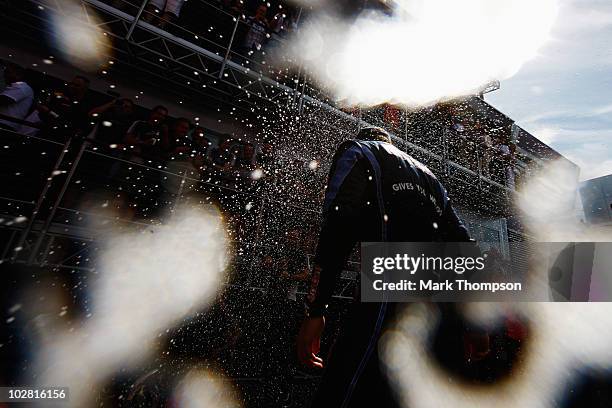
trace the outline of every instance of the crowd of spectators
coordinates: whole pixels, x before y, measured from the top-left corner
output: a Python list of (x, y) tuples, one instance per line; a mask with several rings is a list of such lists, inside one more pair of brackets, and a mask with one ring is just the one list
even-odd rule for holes
[[(384, 128), (393, 133), (400, 135), (405, 132), (409, 141), (418, 145), (441, 157), (445, 157), (481, 176), (512, 189), (516, 189), (516, 179), (520, 177), (518, 141), (513, 139), (511, 127), (491, 123), (481, 114), (469, 108), (467, 103), (456, 101), (452, 103), (441, 103), (427, 108), (406, 112), (391, 104), (384, 104), (375, 108), (359, 111), (346, 111), (351, 115), (362, 118), (368, 122)], [(426, 163), (434, 168), (436, 163)]]
[[(38, 87), (29, 85), (23, 67), (7, 62), (4, 74), (5, 88), (0, 94), (0, 128), (63, 143), (69, 138), (86, 139), (90, 150), (108, 158), (100, 169), (90, 169), (97, 176), (99, 188), (104, 188), (115, 182), (138, 179), (140, 184), (121, 187), (132, 207), (149, 208), (155, 200), (152, 196), (176, 194), (170, 182), (164, 183), (165, 178), (187, 177), (197, 189), (206, 184), (221, 188), (258, 189), (268, 178), (273, 152), (272, 145), (261, 141), (251, 141), (212, 131), (184, 117), (172, 117), (167, 107), (160, 105), (148, 110), (136, 104), (132, 99), (101, 94), (90, 90), (90, 80), (78, 74), (65, 84), (45, 75)], [(161, 172), (177, 174), (162, 177)], [(87, 162), (79, 167), (87, 169)]]
[(300, 14), (298, 10), (290, 6), (277, 2), (269, 2), (233, 0), (223, 0), (217, 5), (222, 9), (236, 18), (239, 22), (232, 48), (233, 53), (229, 57), (248, 67), (253, 61), (261, 68), (265, 63), (266, 49), (279, 44), (291, 33), (297, 29), (297, 24)]
[[(186, 118), (172, 118), (168, 109), (161, 105), (147, 111), (128, 98), (97, 94), (89, 89), (89, 80), (79, 74), (65, 84), (48, 87), (43, 86), (37, 93), (27, 83), (23, 68), (8, 62), (4, 75), (7, 86), (0, 96), (0, 113), (26, 122), (12, 122), (0, 116), (0, 126), (28, 135), (40, 134), (55, 140), (76, 135), (87, 138), (98, 152), (157, 171), (162, 170), (213, 186), (247, 189), (261, 187), (271, 175), (270, 169), (273, 147), (267, 143), (250, 141), (216, 133)], [(475, 168), (484, 176), (514, 189), (516, 153), (516, 144), (510, 141), (507, 132), (489, 131), (477, 121), (466, 120), (466, 115), (452, 111), (447, 117), (446, 127), (452, 134), (446, 139), (456, 151), (450, 153), (454, 161), (469, 168)], [(146, 188), (132, 185), (125, 188), (129, 206), (147, 209), (153, 206), (159, 196), (158, 190), (170, 190), (170, 194), (177, 194), (176, 188), (167, 188), (168, 184), (158, 180), (159, 176), (139, 168), (136, 175), (127, 173), (124, 166), (115, 163), (107, 169), (106, 184), (112, 179), (128, 180), (141, 179)], [(275, 196), (284, 195), (291, 196), (299, 189), (302, 202), (311, 199), (314, 209), (320, 200), (319, 181), (309, 175), (313, 171), (307, 169), (308, 163), (300, 161), (282, 164), (286, 171), (273, 174), (279, 183)]]
[[(264, 65), (267, 45), (281, 39), (296, 29), (301, 11), (296, 8), (277, 1), (264, 2), (259, 0), (199, 0), (187, 2), (183, 0), (150, 0), (147, 4), (142, 19), (169, 31), (173, 31), (169, 26), (173, 24), (185, 28), (188, 32), (197, 33), (196, 38), (207, 39), (206, 47), (214, 43), (222, 45), (220, 51), (227, 47), (232, 36), (233, 25), (238, 23), (228, 57), (246, 66), (256, 65), (260, 68)], [(443, 113), (440, 119), (445, 130), (449, 136), (447, 140), (451, 146), (453, 160), (487, 178), (514, 189), (518, 175), (516, 141), (511, 139), (509, 129), (498, 129), (482, 123), (466, 114), (461, 104), (455, 105), (449, 104), (440, 109)], [(203, 164), (229, 167), (227, 156), (237, 156), (238, 151), (227, 142), (219, 141), (220, 151), (215, 152), (209, 151), (204, 155), (198, 155), (208, 160), (198, 160)], [(396, 132), (400, 126), (400, 111), (389, 105), (385, 105), (382, 126)], [(374, 8), (386, 13), (391, 13), (387, 3), (376, 1), (362, 1), (351, 8), (356, 12), (364, 8)], [(239, 153), (248, 157), (252, 148), (247, 146)], [(114, 0), (112, 4), (121, 9), (122, 1)], [(185, 149), (179, 149), (177, 153), (185, 153)], [(198, 42), (190, 36), (189, 41)], [(243, 164), (244, 160), (237, 161)]]
[[(265, 58), (267, 45), (277, 44), (297, 27), (300, 11), (292, 5), (287, 5), (277, 1), (237, 0), (149, 0), (142, 15), (142, 20), (194, 43), (203, 45), (215, 52), (225, 53), (232, 39), (229, 58), (245, 66), (252, 66), (254, 61), (260, 70), (266, 65)], [(122, 0), (110, 0), (112, 6), (132, 14), (137, 11), (134, 7)]]
[(456, 109), (451, 111), (449, 142), (458, 146), (458, 152), (457, 156), (465, 162), (476, 158), (475, 167), (481, 175), (497, 182), (511, 189), (515, 189), (515, 174), (517, 147), (516, 141), (512, 141), (510, 129), (500, 128), (492, 128), (483, 124), (479, 121), (462, 114)]
[[(260, 200), (254, 192), (264, 185), (270, 187), (272, 201), (281, 200), (283, 195), (295, 198), (304, 189), (302, 176), (313, 173), (302, 163), (281, 164), (285, 171), (275, 172), (274, 148), (270, 143), (242, 140), (214, 132), (183, 117), (172, 118), (167, 107), (159, 104), (148, 111), (129, 98), (99, 94), (90, 89), (90, 81), (79, 74), (66, 83), (49, 81), (53, 78), (47, 76), (35, 86), (28, 86), (26, 71), (16, 64), (6, 63), (5, 77), (6, 86), (0, 97), (1, 128), (40, 139), (63, 143), (69, 139), (87, 143), (89, 155), (79, 163), (79, 187), (87, 185), (92, 190), (75, 190), (74, 194), (80, 201), (88, 201), (90, 191), (96, 189), (120, 193), (131, 210), (118, 212), (123, 220), (146, 217), (146, 212), (157, 205), (164, 207), (164, 198), (178, 191), (169, 187), (168, 178), (186, 176), (191, 180), (198, 180), (194, 189), (199, 197), (206, 195), (223, 210), (230, 227), (230, 239), (252, 242), (263, 233), (261, 245), (274, 249), (251, 257), (248, 266), (260, 271), (254, 275), (274, 277), (259, 285), (270, 288), (270, 296), (297, 305), (297, 285), (309, 276), (307, 254), (314, 251), (313, 233), (301, 227), (284, 225), (296, 215), (288, 214), (281, 222), (280, 217), (288, 208), (279, 202), (267, 204), (275, 208), (263, 231), (256, 233), (249, 210), (253, 201)], [(34, 165), (27, 150), (16, 154), (14, 166)], [(275, 178), (289, 188), (272, 191), (272, 182)], [(47, 167), (41, 166), (40, 173), (46, 179), (49, 175), (48, 162)], [(320, 196), (318, 189), (313, 195)]]

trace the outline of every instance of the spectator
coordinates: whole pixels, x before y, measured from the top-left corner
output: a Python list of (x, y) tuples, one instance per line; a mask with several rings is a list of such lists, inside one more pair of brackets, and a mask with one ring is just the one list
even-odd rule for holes
[(192, 133), (192, 147), (191, 145), (194, 167), (201, 172), (204, 171), (207, 166), (210, 162), (211, 149), (212, 143), (205, 135), (205, 129), (200, 126), (196, 126)]
[(494, 175), (498, 181), (505, 185), (509, 188), (514, 189), (514, 170), (513, 170), (515, 158), (514, 157), (514, 152), (515, 146), (510, 143), (504, 136), (498, 136), (495, 141), (496, 148), (495, 148), (494, 171)]
[(219, 169), (226, 171), (231, 169), (234, 165), (236, 158), (233, 152), (233, 147), (235, 142), (232, 138), (228, 138), (221, 142), (218, 148), (213, 150), (211, 154), (211, 161), (214, 166)]
[(206, 130), (200, 126), (196, 126), (192, 132), (191, 141), (192, 139), (192, 151), (194, 155), (198, 155), (204, 157), (210, 156), (210, 154), (212, 143), (210, 139), (206, 137)]
[(289, 34), (297, 31), (298, 26), (299, 14), (295, 15), (297, 14), (295, 12), (291, 12), (288, 17), (283, 24), (284, 30), (283, 32)]
[(128, 149), (134, 153), (129, 160), (134, 160), (141, 163), (143, 156), (155, 159), (161, 159), (160, 148), (162, 138), (162, 134), (164, 130), (164, 122), (168, 115), (168, 111), (166, 107), (160, 105), (154, 107), (146, 121), (136, 121), (131, 125), (126, 134), (124, 141)]
[(236, 150), (236, 158), (234, 164), (234, 168), (237, 177), (248, 181), (252, 181), (254, 173), (253, 172), (256, 168), (256, 153), (255, 146), (249, 143), (242, 143)]
[(150, 0), (147, 6), (147, 12), (143, 18), (147, 22), (151, 23), (160, 12), (162, 13), (161, 17), (158, 21), (157, 25), (161, 28), (163, 28), (169, 23), (173, 23), (178, 19), (185, 0)]
[(460, 134), (464, 132), (465, 130), (465, 126), (460, 122), (454, 122), (452, 126), (452, 127), (454, 131), (459, 133)]
[(251, 169), (254, 167), (256, 160), (256, 154), (255, 147), (250, 143), (243, 143), (237, 151), (235, 166), (239, 168), (247, 169)]
[(77, 74), (67, 85), (67, 95), (71, 98), (72, 102), (76, 104), (80, 104), (84, 102), (88, 94), (89, 89), (90, 85), (90, 80), (83, 76)]
[(267, 13), (267, 6), (261, 4), (256, 10), (255, 15), (248, 18), (247, 21), (249, 28), (246, 34), (242, 47), (242, 53), (248, 56), (252, 56), (255, 51), (260, 51), (267, 38), (269, 26), (266, 15)]
[(98, 126), (96, 134), (96, 140), (107, 145), (123, 143), (124, 138), (133, 121), (134, 111), (134, 102), (128, 98), (117, 98), (103, 105), (96, 107), (89, 112), (89, 116), (98, 119)]
[(50, 133), (63, 132), (67, 129), (72, 132), (78, 134), (83, 134), (89, 129), (90, 123), (88, 114), (89, 112), (87, 99), (90, 82), (87, 78), (77, 75), (69, 82), (64, 90), (55, 90), (48, 96), (47, 100), (40, 103), (35, 110), (26, 120), (33, 122), (40, 122), (45, 130)]
[(275, 14), (270, 23), (270, 28), (272, 32), (278, 35), (280, 35), (282, 31), (286, 30), (285, 29), (285, 22), (289, 20), (287, 20), (287, 15), (283, 12), (279, 12)]
[(280, 274), (277, 288), (281, 289), (283, 297), (287, 299), (295, 302), (299, 282), (306, 282), (310, 277), (310, 273), (307, 256), (304, 250), (301, 246), (301, 241), (302, 233), (299, 228), (290, 228), (286, 234), (286, 244), (283, 250), (282, 257), (280, 263)]
[(479, 157), (480, 161), (480, 167), (482, 176), (490, 178), (490, 167), (492, 158), (493, 148), (493, 140), (488, 133), (484, 133), (480, 138), (480, 153)]
[(282, 37), (286, 35), (290, 31), (288, 25), (290, 21), (287, 15), (284, 11), (280, 11), (276, 13), (270, 22), (270, 35), (269, 37), (270, 47), (276, 47), (280, 46), (282, 41)]
[(187, 156), (191, 149), (192, 142), (189, 137), (189, 133), (191, 125), (190, 121), (185, 118), (177, 118), (172, 124), (162, 139), (162, 146), (167, 153), (169, 154), (171, 159), (173, 159), (178, 156)]
[[(167, 128), (164, 122), (167, 118), (168, 110), (163, 106), (156, 106), (150, 113), (149, 118), (145, 121), (135, 121), (125, 135), (124, 141), (127, 159), (135, 163), (143, 164), (145, 163), (159, 166), (164, 163), (165, 153), (162, 147)], [(121, 181), (124, 194), (128, 204), (127, 218), (131, 218), (137, 215), (144, 217), (150, 216), (159, 205), (160, 181), (160, 174), (144, 166), (134, 166), (120, 163), (120, 167), (116, 169), (116, 179)], [(122, 148), (119, 152), (123, 152)]]
[(502, 162), (503, 170), (503, 177), (505, 184), (505, 186), (513, 190), (515, 189), (515, 174), (514, 170), (516, 162), (516, 144), (512, 143), (507, 140), (502, 139), (500, 144), (498, 148), (500, 154), (500, 158)]
[(272, 164), (273, 160), (273, 148), (272, 144), (268, 143), (263, 143), (258, 145), (256, 151), (256, 163), (264, 166), (268, 166)]
[(223, 0), (222, 3), (223, 7), (229, 11), (232, 15), (238, 16), (242, 15), (244, 11), (244, 2), (241, 0)]
[(506, 184), (509, 189), (516, 190), (516, 180), (517, 168), (516, 164), (517, 162), (516, 153), (517, 147), (516, 143), (512, 142), (509, 145), (510, 150), (509, 161), (507, 168), (506, 177), (507, 182)]
[[(23, 68), (13, 63), (8, 63), (4, 70), (4, 79), (7, 86), (0, 95), (0, 114), (23, 120), (26, 118), (33, 103), (33, 89), (24, 81), (25, 73)], [(12, 130), (18, 130), (22, 125), (4, 119), (0, 119), (0, 128)]]

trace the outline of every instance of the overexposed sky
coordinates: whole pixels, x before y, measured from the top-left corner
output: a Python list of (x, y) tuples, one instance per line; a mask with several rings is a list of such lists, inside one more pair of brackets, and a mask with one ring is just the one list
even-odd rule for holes
[[(522, 127), (553, 147), (581, 167), (581, 180), (612, 174), (612, 0), (562, 0), (559, 15), (549, 41), (540, 51), (538, 56), (524, 65), (517, 75), (501, 83), (501, 89), (486, 96), (486, 100), (515, 120)], [(516, 29), (520, 31), (521, 23), (517, 21)]]

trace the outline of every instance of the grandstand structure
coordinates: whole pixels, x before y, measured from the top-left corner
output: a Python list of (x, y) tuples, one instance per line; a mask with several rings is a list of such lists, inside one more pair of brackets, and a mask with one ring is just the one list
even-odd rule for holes
[(609, 228), (612, 224), (612, 175), (607, 175), (588, 180), (582, 182), (580, 186), (580, 196), (583, 204), (585, 221), (590, 224)]
[[(3, 159), (18, 153), (20, 160), (4, 160), (2, 166), (4, 191), (0, 198), (0, 230), (3, 265), (50, 268), (88, 274), (96, 271), (97, 234), (94, 219), (142, 229), (164, 220), (158, 207), (141, 220), (92, 210), (89, 203), (111, 203), (117, 194), (130, 189), (131, 180), (100, 180), (96, 170), (126, 165), (138, 180), (164, 179), (163, 208), (169, 209), (210, 196), (233, 219), (239, 219), (234, 228), (235, 249), (233, 287), (264, 294), (271, 278), (260, 275), (258, 267), (262, 253), (276, 245), (284, 230), (298, 226), (306, 237), (316, 235), (324, 180), (336, 144), (353, 136), (362, 126), (382, 126), (390, 132), (397, 146), (428, 166), (441, 179), (475, 239), (495, 243), (506, 257), (522, 256), (510, 253), (508, 242), (527, 239), (516, 219), (513, 205), (516, 188), (483, 168), (484, 149), (477, 135), (491, 131), (505, 134), (516, 146), (517, 185), (527, 180), (532, 172), (550, 160), (565, 159), (485, 101), (483, 94), (496, 88), (491, 85), (480, 94), (421, 110), (384, 106), (349, 111), (335, 104), (301, 69), (278, 68), (238, 51), (240, 33), (247, 29), (245, 19), (220, 8), (216, 1), (188, 0), (184, 17), (161, 28), (145, 20), (147, 0), (78, 0), (78, 12), (67, 8), (63, 0), (2, 0), (3, 36), (8, 38), (13, 60), (20, 62), (23, 55), (57, 55), (54, 22), (65, 21), (88, 28), (94, 23), (110, 41), (107, 59), (111, 64), (100, 65), (100, 71), (112, 71), (117, 81), (133, 82), (131, 91), (137, 95), (139, 89), (154, 89), (168, 98), (159, 102), (180, 110), (181, 116), (200, 117), (212, 133), (226, 134), (275, 145), (275, 160), (268, 172), (275, 175), (261, 183), (211, 184), (179, 165), (152, 166), (145, 163), (127, 163), (87, 138), (69, 137), (64, 140), (27, 136), (2, 129)], [(336, 292), (337, 310), (353, 296), (358, 264), (354, 258)], [(183, 25), (184, 19), (200, 15), (208, 16), (196, 31)], [(92, 88), (102, 95), (109, 80), (101, 74), (92, 80)], [(231, 371), (234, 377), (244, 377), (247, 389), (258, 377), (250, 372)], [(479, 125), (468, 131), (454, 125), (461, 117)], [(56, 68), (71, 65), (66, 57), (57, 59)], [(28, 172), (26, 162), (37, 162), (36, 171)], [(295, 377), (306, 383), (316, 381), (316, 377)], [(48, 70), (42, 63), (38, 68), (28, 64), (29, 69)], [(308, 251), (312, 253), (314, 242), (307, 242)], [(207, 113), (216, 120), (204, 121)], [(308, 393), (292, 387), (293, 393)]]
[[(328, 131), (342, 136), (326, 141), (331, 145), (339, 139), (350, 137), (361, 126), (375, 125), (384, 127), (392, 133), (399, 146), (429, 166), (444, 181), (475, 234), (501, 243), (509, 238), (505, 219), (512, 216), (512, 199), (514, 191), (501, 181), (488, 178), (477, 161), (467, 162), (461, 156), (478, 155), (482, 150), (476, 143), (453, 150), (453, 142), (461, 138), (438, 117), (428, 117), (427, 113), (399, 110), (398, 120), (391, 125), (384, 118), (385, 107), (348, 113), (336, 107), (301, 71), (279, 74), (255, 61), (249, 66), (239, 62), (247, 58), (237, 53), (237, 34), (245, 22), (213, 4), (198, 0), (205, 14), (214, 16), (214, 35), (208, 36), (180, 27), (180, 20), (169, 28), (162, 29), (143, 20), (145, 2), (82, 0), (77, 15), (59, 0), (9, 1), (4, 12), (8, 22), (6, 27), (11, 37), (28, 39), (32, 43), (46, 47), (57, 34), (53, 29), (52, 20), (65, 14), (71, 23), (88, 25), (93, 21), (111, 39), (112, 47), (108, 52), (116, 70), (123, 69), (126, 75), (136, 73), (157, 86), (181, 94), (187, 106), (190, 100), (204, 100), (214, 106), (230, 107), (248, 115), (252, 109), (262, 110), (262, 106), (282, 110), (285, 116), (295, 115), (301, 119), (300, 126), (292, 127), (292, 139), (311, 139), (326, 144), (325, 139), (311, 133)], [(485, 123), (485, 127), (502, 129), (511, 134), (518, 147), (517, 167), (527, 172), (545, 161), (561, 157), (555, 151), (515, 125), (511, 119), (485, 102), (482, 95), (475, 95), (460, 101), (469, 116)], [(315, 157), (313, 153), (303, 152), (302, 158)], [(510, 235), (520, 231), (510, 229)]]

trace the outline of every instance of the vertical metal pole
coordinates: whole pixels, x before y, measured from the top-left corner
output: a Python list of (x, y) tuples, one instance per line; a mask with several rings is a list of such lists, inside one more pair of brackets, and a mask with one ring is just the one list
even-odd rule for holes
[(187, 168), (183, 173), (182, 175), (181, 182), (179, 188), (177, 192), (177, 197), (173, 206), (171, 210), (171, 213), (170, 218), (174, 217), (174, 214), (183, 191), (186, 179), (187, 172)]
[[(22, 248), (32, 228), (38, 213), (46, 197), (46, 195), (53, 182), (54, 173), (58, 170), (72, 142), (72, 137), (65, 142), (62, 151), (55, 164), (49, 176), (48, 180), (39, 197), (26, 227), (22, 233), (16, 246)], [(14, 252), (10, 261), (14, 261), (18, 258), (19, 252)]]
[(299, 101), (298, 110), (300, 117), (300, 121), (302, 120), (301, 116), (303, 111), (303, 105), (305, 90), (306, 83), (307, 79), (305, 75), (303, 80), (302, 87), (302, 88)]
[(300, 65), (298, 70), (297, 77), (295, 81), (295, 84), (293, 96), (293, 103), (297, 102), (296, 101), (297, 96), (299, 92), (298, 90), (300, 78), (301, 77), (302, 65)]
[(12, 243), (14, 238), (17, 233), (17, 230), (13, 230), (13, 231), (2, 253), (2, 255), (0, 259), (0, 263), (3, 263), (6, 258), (9, 251), (12, 246)]
[(223, 62), (220, 69), (219, 75), (219, 79), (222, 79), (226, 65), (230, 55), (231, 50), (237, 29), (240, 22), (240, 16), (239, 14), (236, 18), (236, 23), (233, 28), (233, 29), (228, 46), (226, 50), (226, 51)]
[(28, 261), (28, 265), (31, 265), (34, 261), (37, 253), (52, 222), (56, 212), (67, 190), (73, 176), (86, 148), (88, 147), (89, 143), (86, 139), (82, 145), (70, 169), (67, 177), (57, 198), (47, 219), (31, 252)]
[(138, 22), (140, 19), (149, 0), (143, 0), (143, 2), (140, 7), (127, 33), (125, 39), (129, 41), (136, 27)]
[[(295, 99), (297, 96), (299, 84), (300, 79), (302, 71), (302, 65), (300, 65), (298, 70), (297, 79), (295, 83), (294, 94), (293, 103), (295, 103)], [(298, 12), (298, 16), (296, 18), (296, 28), (299, 30), (298, 24), (301, 17), (302, 12), (302, 8), (300, 7)], [(306, 79), (304, 75), (304, 83)]]
[(55, 240), (55, 236), (53, 235), (51, 235), (43, 252), (43, 256), (41, 261), (41, 265), (43, 266), (47, 264), (47, 257)]

